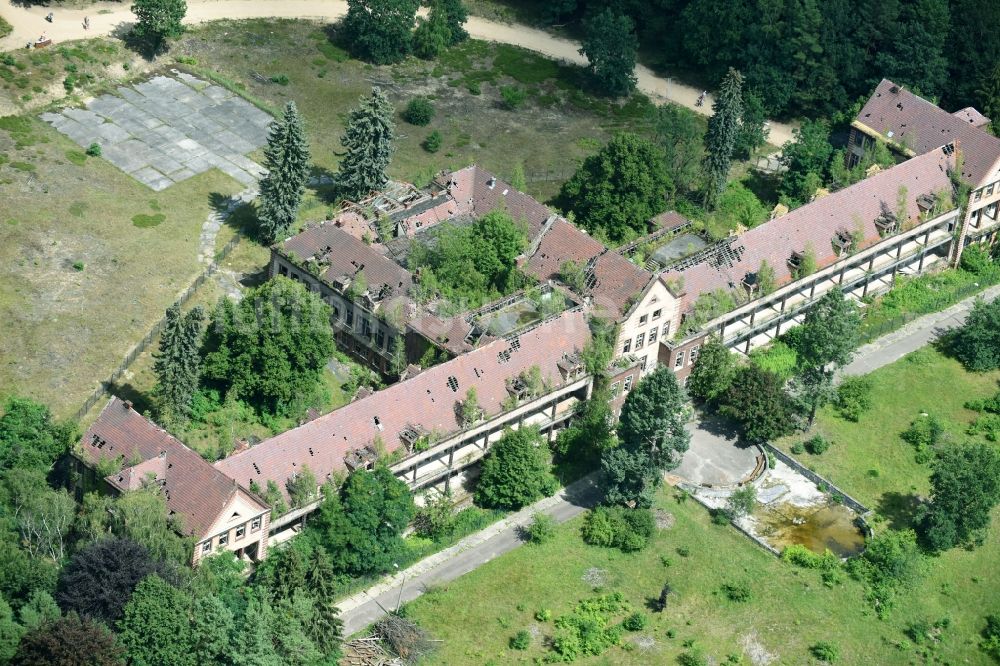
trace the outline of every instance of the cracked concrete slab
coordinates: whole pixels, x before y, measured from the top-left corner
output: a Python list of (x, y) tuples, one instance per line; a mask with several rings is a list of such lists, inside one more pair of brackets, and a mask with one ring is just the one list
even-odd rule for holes
[(67, 108), (58, 113), (43, 113), (40, 118), (84, 148), (96, 142), (101, 146), (103, 158), (157, 192), (211, 168), (218, 168), (244, 185), (252, 186), (265, 169), (245, 156), (265, 144), (272, 117), (229, 91), (185, 73), (175, 72), (176, 77), (158, 76), (130, 87), (119, 87), (115, 94), (106, 94), (91, 100), (85, 108)]

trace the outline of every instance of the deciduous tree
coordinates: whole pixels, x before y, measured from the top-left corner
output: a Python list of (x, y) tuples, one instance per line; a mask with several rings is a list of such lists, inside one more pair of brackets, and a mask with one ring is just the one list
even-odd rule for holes
[(552, 475), (547, 453), (537, 429), (523, 427), (515, 431), (507, 430), (498, 442), (492, 446), (482, 464), (482, 469), (475, 494), (475, 502), (479, 506), (504, 510), (517, 510), (537, 500), (550, 495), (558, 488), (558, 483)]
[(413, 34), (413, 51), (418, 57), (430, 60), (437, 57), (452, 43), (451, 30), (449, 26), (449, 18), (441, 0), (435, 0), (431, 3), (428, 16), (418, 18), (417, 26)]
[(702, 174), (702, 161), (704, 157), (704, 122), (693, 112), (679, 105), (665, 104), (654, 109), (652, 119), (656, 142), (664, 156), (664, 165), (670, 190), (668, 198), (672, 199), (676, 196), (685, 196), (698, 187)]
[(392, 118), (394, 109), (380, 88), (374, 87), (370, 96), (362, 98), (358, 107), (349, 114), (347, 127), (341, 141), (346, 151), (340, 163), (336, 181), (340, 194), (349, 199), (358, 200), (373, 192), (384, 189), (388, 182), (387, 170), (394, 150), (395, 126)]
[(976, 372), (982, 372), (1000, 368), (1000, 299), (987, 302), (981, 299), (977, 299), (963, 326), (957, 329), (951, 336), (950, 347), (953, 355), (969, 370)]
[(588, 60), (590, 73), (603, 93), (616, 97), (627, 95), (635, 89), (636, 79), (634, 73), (637, 58), (638, 42), (631, 19), (627, 16), (608, 8), (587, 18), (583, 23), (584, 35), (580, 51)]
[(623, 133), (617, 135), (596, 154), (586, 158), (573, 176), (562, 187), (559, 198), (562, 206), (576, 215), (576, 220), (584, 227), (595, 234), (617, 242), (645, 233), (646, 222), (665, 209), (667, 193), (672, 190), (663, 162), (662, 154), (651, 142), (634, 134)]
[(815, 417), (817, 409), (833, 397), (832, 386), (835, 371), (849, 362), (857, 345), (861, 321), (856, 308), (839, 290), (833, 289), (823, 296), (820, 301), (807, 311), (804, 322), (797, 332), (795, 344), (797, 355), (797, 372), (801, 394), (808, 408), (810, 427)]
[(146, 43), (154, 53), (159, 52), (163, 47), (167, 39), (179, 37), (183, 32), (182, 20), (186, 13), (187, 6), (185, 0), (134, 0), (130, 9), (136, 17), (136, 23), (132, 30), (132, 34), (141, 41)]
[(687, 397), (672, 371), (660, 364), (653, 372), (641, 380), (625, 399), (617, 430), (621, 446), (632, 451), (644, 451), (656, 467), (662, 472), (676, 467), (682, 454), (688, 449), (690, 434), (685, 428), (688, 416)]
[(724, 394), (733, 380), (736, 370), (736, 358), (722, 343), (718, 338), (713, 336), (704, 342), (700, 349), (694, 366), (685, 386), (688, 394), (711, 405), (715, 405)]
[(212, 323), (204, 344), (204, 376), (227, 395), (231, 394), (266, 414), (289, 414), (303, 407), (320, 389), (322, 372), (334, 349), (330, 320), (330, 307), (301, 284), (279, 276), (248, 292), (239, 303), (225, 297), (212, 313)]
[(380, 65), (397, 63), (410, 53), (411, 37), (417, 10), (419, 6), (419, 0), (348, 0), (348, 11), (341, 28), (345, 35), (353, 55)]
[(1000, 455), (992, 445), (980, 442), (974, 442), (941, 448), (933, 465), (934, 470), (931, 476), (931, 501), (924, 507), (922, 519), (920, 523), (922, 535), (933, 550), (940, 551), (963, 544), (980, 543), (989, 524), (991, 511), (1000, 501)]
[(706, 153), (704, 163), (707, 180), (705, 194), (706, 203), (712, 205), (725, 189), (733, 153), (739, 133), (741, 119), (743, 115), (743, 102), (742, 97), (743, 77), (737, 70), (730, 68), (720, 85), (713, 107), (713, 114), (709, 120), (705, 141)]
[(191, 625), (191, 651), (193, 664), (222, 664), (227, 663), (231, 645), (232, 636), (235, 626), (233, 613), (222, 600), (214, 596), (198, 596), (193, 603)]
[(301, 118), (294, 101), (288, 101), (285, 106), (282, 118), (272, 123), (267, 144), (264, 150), (264, 159), (267, 175), (261, 180), (257, 214), (257, 234), (261, 242), (269, 245), (282, 236), (294, 223), (302, 198), (309, 170), (310, 153)]
[(765, 442), (787, 434), (794, 428), (795, 413), (789, 395), (785, 392), (782, 378), (774, 373), (763, 370), (752, 364), (738, 369), (731, 384), (722, 399), (720, 413), (734, 419), (740, 425), (745, 440), (754, 443)]
[(9, 397), (4, 405), (3, 414), (0, 418), (0, 473), (13, 469), (35, 469), (46, 475), (58, 458), (67, 451), (75, 433), (72, 425), (56, 423), (46, 406), (25, 398)]
[(783, 173), (780, 191), (787, 201), (796, 206), (810, 201), (816, 189), (825, 179), (833, 149), (829, 141), (830, 129), (825, 120), (807, 121), (793, 131), (794, 140), (785, 144), (782, 148), (782, 162), (787, 170)]
[(122, 648), (116, 644), (114, 635), (102, 624), (79, 616), (73, 613), (60, 619), (42, 624), (24, 635), (11, 662), (12, 666), (121, 666), (124, 662)]

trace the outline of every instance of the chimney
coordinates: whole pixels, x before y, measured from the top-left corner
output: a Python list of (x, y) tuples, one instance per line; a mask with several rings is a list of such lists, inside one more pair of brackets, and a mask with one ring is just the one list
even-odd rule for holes
[(491, 176), (487, 182), (488, 187), (492, 190), (495, 186), (497, 181), (495, 177)]
[(128, 400), (126, 400), (122, 402), (125, 409), (126, 410), (132, 410), (133, 406), (133, 405), (132, 401)]

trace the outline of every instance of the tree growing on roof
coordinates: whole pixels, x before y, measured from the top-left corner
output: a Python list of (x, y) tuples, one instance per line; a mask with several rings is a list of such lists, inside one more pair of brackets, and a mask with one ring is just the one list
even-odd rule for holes
[(601, 92), (611, 96), (618, 97), (630, 94), (635, 89), (636, 79), (634, 73), (638, 49), (638, 41), (632, 20), (627, 16), (608, 8), (585, 19), (583, 26), (585, 33), (579, 53), (587, 57), (589, 64), (588, 69)]
[(146, 45), (153, 54), (161, 51), (167, 39), (179, 37), (184, 31), (182, 21), (186, 13), (187, 6), (185, 0), (135, 0), (129, 9), (136, 15), (136, 22), (132, 30), (131, 37)]
[(707, 179), (705, 194), (706, 205), (712, 206), (724, 190), (727, 182), (733, 153), (739, 133), (740, 123), (743, 113), (742, 87), (744, 78), (737, 70), (730, 68), (720, 85), (713, 107), (713, 114), (709, 120), (705, 141), (706, 151), (704, 166)]
[(537, 428), (523, 427), (515, 431), (506, 430), (500, 440), (491, 448), (483, 462), (482, 469), (474, 497), (476, 504), (483, 507), (505, 510), (517, 510), (537, 500), (550, 495), (558, 488), (558, 483), (552, 474), (547, 449), (542, 442)]
[(223, 392), (227, 397), (231, 394), (255, 408), (260, 413), (274, 415), (290, 415), (303, 410), (318, 394), (322, 385), (322, 373), (334, 350), (332, 332), (329, 324), (331, 309), (317, 294), (308, 291), (302, 284), (279, 276), (248, 292), (239, 303), (224, 297), (212, 313), (212, 322), (203, 344), (204, 380)]
[(286, 481), (286, 488), (288, 492), (292, 508), (299, 508), (308, 504), (317, 498), (319, 485), (315, 476), (308, 465), (303, 465), (295, 476)]
[(663, 157), (657, 146), (648, 140), (631, 133), (619, 133), (596, 154), (586, 158), (571, 178), (563, 186), (558, 197), (560, 206), (574, 213), (578, 222), (593, 234), (617, 242), (645, 233), (647, 221), (666, 208), (666, 195), (673, 189), (663, 164)]
[(154, 395), (159, 401), (159, 419), (166, 425), (182, 425), (189, 418), (192, 398), (198, 388), (202, 364), (200, 349), (204, 326), (205, 314), (203, 307), (197, 306), (185, 314), (181, 313), (179, 306), (175, 304), (166, 310), (165, 324), (154, 359), (153, 369), (156, 376)]
[(394, 150), (395, 126), (392, 118), (393, 108), (385, 94), (378, 87), (374, 87), (370, 96), (361, 98), (359, 106), (350, 112), (346, 131), (340, 140), (346, 151), (340, 162), (336, 180), (340, 196), (358, 201), (373, 192), (384, 189), (388, 183), (387, 170)]
[(41, 625), (25, 633), (10, 664), (18, 666), (36, 666), (42, 664), (62, 664), (66, 665), (85, 664), (89, 666), (120, 666), (123, 662), (123, 649), (116, 644), (115, 636), (100, 622), (81, 617), (76, 614), (69, 614), (64, 617)]
[(419, 6), (419, 0), (348, 0), (348, 11), (341, 25), (341, 29), (354, 56), (380, 65), (392, 64), (400, 61), (410, 53), (412, 33), (417, 10)]
[(262, 243), (269, 245), (285, 234), (295, 221), (302, 198), (309, 170), (310, 153), (301, 118), (294, 101), (288, 101), (281, 119), (272, 123), (267, 144), (264, 150), (264, 158), (267, 174), (260, 182), (260, 195), (258, 200), (256, 233)]
[(797, 332), (794, 345), (797, 353), (796, 382), (799, 396), (804, 400), (808, 414), (808, 424), (812, 425), (818, 408), (834, 397), (833, 378), (836, 370), (849, 362), (857, 345), (861, 321), (856, 306), (835, 288), (823, 296), (820, 301), (807, 311), (804, 322)]

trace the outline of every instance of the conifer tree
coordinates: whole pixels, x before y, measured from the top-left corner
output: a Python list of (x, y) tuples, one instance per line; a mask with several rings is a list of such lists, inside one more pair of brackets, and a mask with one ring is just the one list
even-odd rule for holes
[(725, 188), (730, 167), (731, 159), (740, 130), (740, 120), (743, 114), (742, 87), (744, 77), (736, 70), (731, 67), (722, 81), (713, 109), (713, 114), (709, 121), (705, 139), (706, 151), (704, 162), (707, 179), (705, 195), (706, 204), (712, 205)]
[(290, 101), (286, 105), (283, 117), (272, 125), (265, 152), (265, 162), (269, 173), (260, 182), (260, 201), (258, 211), (258, 236), (263, 243), (271, 244), (285, 232), (294, 222), (303, 194), (309, 167), (308, 163), (310, 155), (301, 120), (294, 102)]
[(385, 94), (378, 87), (374, 87), (370, 96), (362, 98), (360, 105), (350, 113), (348, 126), (340, 141), (346, 149), (337, 177), (337, 182), (341, 195), (347, 198), (357, 200), (371, 193), (385, 188), (388, 181), (387, 170), (392, 156), (394, 135), (393, 108)]
[(158, 352), (154, 354), (154, 371), (157, 377), (155, 392), (160, 401), (161, 418), (167, 422), (183, 421), (187, 417), (192, 397), (197, 388), (201, 372), (200, 346), (205, 318), (204, 310), (199, 306), (182, 315), (179, 306), (173, 305), (166, 311), (166, 324), (161, 336)]

